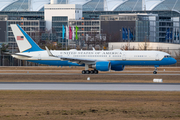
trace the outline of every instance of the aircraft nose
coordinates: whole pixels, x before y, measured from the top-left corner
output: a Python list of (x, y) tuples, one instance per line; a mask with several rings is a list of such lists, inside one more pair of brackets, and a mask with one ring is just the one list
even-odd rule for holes
[(174, 64), (178, 61), (177, 60), (173, 58), (172, 60), (172, 64)]

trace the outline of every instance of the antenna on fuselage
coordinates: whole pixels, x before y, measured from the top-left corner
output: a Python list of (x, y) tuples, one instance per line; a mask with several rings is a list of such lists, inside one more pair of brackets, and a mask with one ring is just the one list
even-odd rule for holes
[(95, 51), (95, 49), (96, 48), (92, 47), (93, 51)]

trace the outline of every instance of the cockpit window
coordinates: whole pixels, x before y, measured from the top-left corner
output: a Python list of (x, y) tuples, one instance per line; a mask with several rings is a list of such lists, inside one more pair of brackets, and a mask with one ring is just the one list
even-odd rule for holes
[(172, 56), (168, 55), (165, 55), (164, 58), (170, 58)]

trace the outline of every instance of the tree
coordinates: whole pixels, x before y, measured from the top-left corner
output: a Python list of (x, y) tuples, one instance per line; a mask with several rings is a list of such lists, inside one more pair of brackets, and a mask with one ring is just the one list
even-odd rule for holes
[(1, 46), (2, 46), (1, 50), (2, 54), (4, 52), (8, 52), (8, 45), (3, 43)]

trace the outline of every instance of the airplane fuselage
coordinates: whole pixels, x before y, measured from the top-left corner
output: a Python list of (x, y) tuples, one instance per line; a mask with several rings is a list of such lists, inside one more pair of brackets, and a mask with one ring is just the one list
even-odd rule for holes
[[(69, 51), (61, 50), (51, 50), (52, 54), (56, 56), (63, 57), (70, 57), (86, 59), (93, 59), (97, 61), (109, 61), (111, 62), (111, 66), (118, 65), (167, 65), (175, 63), (174, 58), (170, 57), (170, 55), (164, 52), (156, 51), (131, 51), (111, 50), (104, 51), (76, 50), (67, 50)], [(77, 64), (77, 63), (66, 60), (62, 60), (59, 58), (49, 56), (47, 52), (47, 51), (42, 50), (44, 51), (31, 52), (17, 53), (22, 55), (33, 56), (29, 58), (15, 55), (13, 56), (18, 59), (26, 60), (37, 63), (42, 64), (60, 66), (84, 66), (84, 64)], [(164, 57), (167, 56), (169, 57)]]

